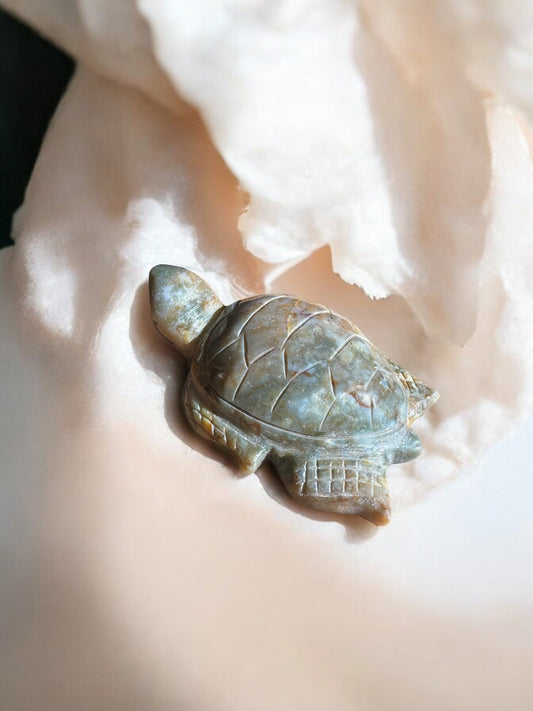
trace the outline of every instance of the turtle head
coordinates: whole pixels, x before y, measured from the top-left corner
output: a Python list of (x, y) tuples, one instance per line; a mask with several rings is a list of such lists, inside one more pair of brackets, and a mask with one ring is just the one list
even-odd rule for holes
[(186, 355), (189, 355), (196, 341), (215, 313), (223, 306), (211, 288), (199, 277), (191, 271), (181, 267), (166, 265), (157, 265), (151, 269), (149, 277), (149, 286), (152, 318), (155, 326), (160, 333)]

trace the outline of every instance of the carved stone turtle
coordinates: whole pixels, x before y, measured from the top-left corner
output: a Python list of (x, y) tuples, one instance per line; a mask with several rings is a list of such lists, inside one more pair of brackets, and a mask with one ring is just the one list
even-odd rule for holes
[(409, 426), (438, 398), (438, 394), (395, 363), (385, 358), (350, 321), (323, 307), (286, 295), (260, 295), (224, 306), (205, 282), (188, 269), (160, 264), (150, 271), (151, 314), (156, 328), (188, 358), (191, 365), (184, 390), (184, 408), (191, 426), (202, 436), (231, 453), (245, 472), (255, 472), (266, 458), (273, 463), (291, 497), (310, 507), (324, 511), (357, 514), (381, 526), (390, 520), (390, 502), (386, 478), (387, 465), (409, 461), (420, 454), (422, 445)]

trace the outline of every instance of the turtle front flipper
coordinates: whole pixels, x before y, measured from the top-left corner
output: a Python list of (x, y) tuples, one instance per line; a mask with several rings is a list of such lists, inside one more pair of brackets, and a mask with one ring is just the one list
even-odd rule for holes
[(243, 432), (225, 418), (213, 412), (210, 404), (195, 385), (193, 379), (189, 376), (186, 383), (184, 395), (184, 410), (191, 425), (200, 436), (216, 444), (220, 448), (225, 450), (234, 457), (245, 474), (254, 473), (261, 465), (271, 449), (252, 436)]
[(377, 525), (384, 525), (389, 523), (391, 515), (390, 500), (386, 476), (386, 467), (383, 461), (345, 458), (323, 458), (307, 460), (288, 455), (280, 457), (273, 456), (273, 462), (287, 490), (291, 497), (307, 506), (323, 511), (358, 515)]
[(439, 393), (435, 390), (431, 388), (422, 381), (412, 375), (398, 364), (391, 360), (387, 359), (402, 384), (408, 392), (408, 418), (410, 422), (420, 417), (426, 409), (435, 403), (439, 398)]

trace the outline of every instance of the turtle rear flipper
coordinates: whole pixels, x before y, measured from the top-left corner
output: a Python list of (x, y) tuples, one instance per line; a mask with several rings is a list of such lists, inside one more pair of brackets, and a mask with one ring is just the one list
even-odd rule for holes
[(273, 457), (275, 465), (289, 494), (295, 499), (312, 508), (323, 511), (360, 515), (376, 525), (384, 525), (390, 522), (391, 513), (389, 492), (385, 474), (386, 468), (385, 463), (380, 461), (348, 458), (322, 458), (310, 460), (301, 459), (290, 455), (281, 457)]
[(408, 418), (410, 422), (420, 417), (426, 409), (435, 403), (439, 398), (439, 393), (414, 376), (398, 364), (388, 359), (389, 364), (391, 365), (400, 381), (407, 390), (409, 394), (408, 403)]

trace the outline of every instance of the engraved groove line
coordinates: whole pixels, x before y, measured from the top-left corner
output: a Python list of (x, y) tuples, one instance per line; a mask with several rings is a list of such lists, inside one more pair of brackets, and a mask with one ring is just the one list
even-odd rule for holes
[[(382, 368), (378, 366), (374, 371), (369, 379), (365, 385), (362, 389), (360, 393), (361, 397), (365, 395), (367, 391), (374, 379), (379, 373), (383, 373), (384, 375), (388, 375), (387, 371)], [(333, 406), (340, 396), (345, 394), (344, 392), (334, 396), (334, 400), (331, 404), (319, 427), (319, 431), (321, 431), (333, 407)], [(374, 425), (374, 400), (372, 395), (371, 398), (371, 404), (369, 410), (370, 422), (372, 430)]]
[(322, 364), (322, 361), (318, 361), (312, 365), (307, 367), (296, 373), (290, 378), (280, 391), (274, 401), (271, 407), (271, 415), (278, 404), (281, 398), (286, 391), (293, 382), (299, 377), (314, 369), (316, 367)]
[(317, 311), (311, 314), (306, 317), (291, 331), (287, 335), (283, 341), (280, 345), (280, 349), (284, 349), (284, 348), (291, 337), (302, 327), (309, 321), (315, 317), (322, 314), (332, 314), (329, 310), (325, 309), (323, 310)]
[(274, 296), (267, 301), (262, 304), (250, 314), (248, 316), (240, 327), (235, 338), (230, 342), (225, 345), (214, 354), (213, 354), (209, 360), (211, 362), (227, 349), (233, 345), (238, 342), (242, 335), (243, 330), (248, 324), (253, 317), (264, 308), (270, 304), (274, 301), (285, 297), (282, 295)]
[[(374, 497), (376, 492), (376, 488), (383, 490), (386, 495), (388, 491), (383, 474), (376, 473), (373, 467), (364, 465), (358, 460), (339, 460), (332, 459), (304, 462), (303, 468), (298, 475), (300, 479), (300, 493), (311, 494), (319, 496), (329, 496), (335, 493), (350, 494), (362, 494), (360, 487), (364, 484), (371, 490), (365, 494)], [(342, 483), (342, 491), (332, 491), (333, 483)]]
[(246, 378), (249, 373), (252, 366), (264, 357), (273, 352), (277, 348), (272, 347), (259, 355), (248, 363), (235, 390), (233, 395), (233, 399), (235, 399)]
[(350, 342), (356, 338), (360, 337), (360, 334), (356, 333), (352, 333), (346, 340), (330, 357), (328, 360), (330, 362), (339, 355), (339, 354)]
[[(319, 431), (321, 431), (333, 407), (337, 400), (343, 393), (335, 394), (331, 369), (330, 364), (335, 357), (353, 340), (360, 337), (360, 333), (352, 333), (345, 341), (327, 360), (333, 392), (333, 400), (330, 405), (319, 426)], [(320, 364), (319, 362), (300, 371), (292, 376), (279, 393), (271, 407), (271, 415), (281, 398), (294, 380)], [(321, 311), (309, 316), (293, 330), (285, 340), (281, 347), (284, 355), (284, 372), (285, 378), (287, 373), (287, 359), (286, 350), (283, 346), (291, 335), (299, 328), (312, 318), (319, 313), (332, 313), (327, 311)], [(377, 373), (382, 368), (378, 368), (372, 375), (369, 381), (365, 386), (363, 390), (363, 395)]]

